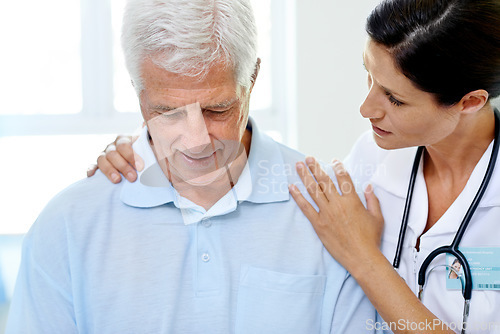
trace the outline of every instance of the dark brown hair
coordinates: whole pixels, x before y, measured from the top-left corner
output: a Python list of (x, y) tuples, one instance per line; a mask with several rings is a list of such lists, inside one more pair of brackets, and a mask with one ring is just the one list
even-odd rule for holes
[(379, 4), (367, 18), (366, 31), (371, 39), (387, 48), (393, 56), (396, 64), (404, 75), (410, 79), (419, 89), (434, 94), (438, 102), (445, 105), (452, 105), (460, 101), (463, 96), (472, 91), (479, 89), (487, 90), (491, 98), (500, 95), (500, 0), (386, 0)]

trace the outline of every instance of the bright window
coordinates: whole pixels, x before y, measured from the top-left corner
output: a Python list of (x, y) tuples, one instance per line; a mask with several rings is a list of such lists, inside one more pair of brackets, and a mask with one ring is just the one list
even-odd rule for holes
[[(17, 234), (26, 232), (51, 197), (68, 185), (85, 176), (87, 165), (93, 162), (105, 145), (114, 138), (114, 134), (131, 132), (142, 124), (137, 99), (124, 66), (119, 36), (124, 0), (88, 0), (74, 1), (52, 0), (0, 1), (0, 39), (4, 49), (0, 56), (0, 93), (0, 155), (2, 159), (0, 166), (0, 234)], [(283, 97), (283, 88), (287, 79), (284, 68), (286, 50), (283, 46), (288, 29), (283, 15), (287, 6), (286, 0), (253, 0), (259, 32), (259, 55), (262, 59), (261, 71), (252, 95), (251, 113), (263, 129), (278, 139), (286, 142), (286, 105), (275, 103)]]
[(82, 106), (81, 85), (80, 38), (81, 32), (80, 7), (77, 1), (56, 0), (40, 1), (0, 1), (0, 38), (2, 45), (0, 68), (1, 77), (0, 84), (0, 90), (2, 97), (0, 101), (0, 115), (66, 114), (74, 114), (79, 112)]

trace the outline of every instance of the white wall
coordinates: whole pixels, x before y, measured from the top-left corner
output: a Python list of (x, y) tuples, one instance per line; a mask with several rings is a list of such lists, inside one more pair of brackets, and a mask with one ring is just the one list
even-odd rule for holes
[(296, 76), (297, 128), (297, 137), (298, 149), (303, 152), (329, 162), (332, 158), (344, 158), (359, 135), (369, 128), (369, 123), (359, 115), (359, 106), (366, 95), (366, 73), (362, 64), (362, 53), (366, 37), (364, 30), (365, 19), (379, 1), (370, 0), (343, 1), (339, 0), (296, 0), (296, 47), (297, 51), (296, 60), (297, 72)]

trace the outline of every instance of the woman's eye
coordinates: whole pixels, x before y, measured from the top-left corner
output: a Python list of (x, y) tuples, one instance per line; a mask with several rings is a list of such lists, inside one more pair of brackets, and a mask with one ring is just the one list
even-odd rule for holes
[(390, 102), (394, 105), (398, 107), (404, 104), (404, 103), (400, 101), (393, 97), (390, 93), (386, 93), (386, 94), (388, 97)]

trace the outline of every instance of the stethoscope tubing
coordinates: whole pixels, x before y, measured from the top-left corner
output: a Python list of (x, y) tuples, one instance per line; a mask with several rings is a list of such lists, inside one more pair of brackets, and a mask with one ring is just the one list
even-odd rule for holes
[[(428, 267), (435, 257), (441, 254), (447, 253), (456, 257), (463, 268), (465, 277), (465, 286), (462, 291), (465, 300), (470, 300), (472, 291), (472, 277), (469, 265), (465, 257), (458, 247), (469, 224), (491, 179), (497, 158), (500, 144), (499, 138), (500, 130), (500, 112), (496, 109), (494, 110), (495, 122), (495, 134), (493, 148), (485, 175), (477, 193), (462, 221), (451, 245), (439, 247), (433, 251), (426, 257), (419, 270), (418, 281), (419, 285), (423, 287), (425, 283), (425, 277)], [(409, 185), (397, 247), (393, 264), (394, 268), (399, 268), (403, 244), (408, 224), (408, 220), (416, 177), (420, 163), (421, 157), (425, 148), (422, 146), (417, 149), (411, 173)]]
[(417, 150), (412, 169), (410, 176), (409, 186), (408, 188), (405, 205), (402, 221), (402, 223), (398, 239), (393, 265), (394, 268), (399, 268), (402, 250), (404, 240), (408, 224), (408, 219), (410, 211), (415, 182), (420, 162), (420, 158), (422, 155), (425, 148), (424, 146), (419, 146)]

